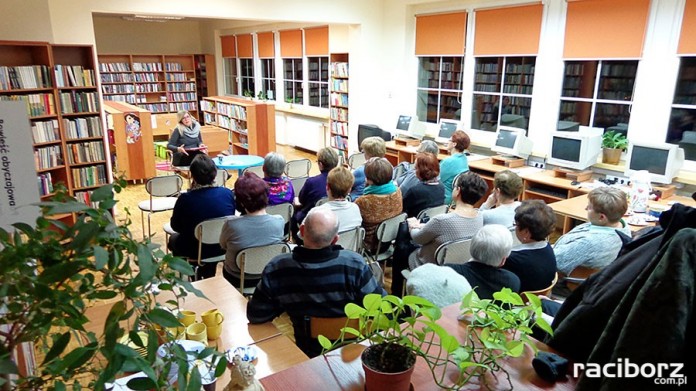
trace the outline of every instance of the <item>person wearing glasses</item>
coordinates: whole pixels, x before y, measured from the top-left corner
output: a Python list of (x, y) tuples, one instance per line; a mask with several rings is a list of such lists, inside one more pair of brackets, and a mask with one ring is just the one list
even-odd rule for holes
[(200, 124), (191, 116), (189, 112), (185, 110), (177, 111), (177, 119), (178, 123), (171, 133), (168, 143), (167, 148), (173, 152), (172, 166), (182, 166), (186, 167), (190, 165), (195, 156), (202, 153), (207, 155), (207, 148), (203, 143)]
[(469, 170), (467, 155), (463, 152), (470, 146), (470, 138), (463, 130), (457, 130), (452, 135), (448, 147), (451, 156), (445, 159), (440, 162), (440, 180), (445, 188), (445, 203), (449, 205), (452, 201), (453, 181), (456, 176), (461, 173)]

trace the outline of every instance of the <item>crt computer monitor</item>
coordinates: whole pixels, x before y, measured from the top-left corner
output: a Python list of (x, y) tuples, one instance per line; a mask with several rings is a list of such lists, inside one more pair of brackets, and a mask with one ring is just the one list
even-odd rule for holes
[(531, 154), (533, 143), (525, 134), (526, 133), (525, 129), (505, 126), (499, 126), (496, 135), (496, 140), (494, 146), (490, 149), (493, 151), (505, 155), (510, 155), (527, 159), (527, 157)]
[(417, 139), (422, 139), (425, 134), (426, 127), (425, 124), (419, 121), (417, 116), (413, 115), (399, 115), (396, 127), (396, 135), (404, 137), (416, 138)]
[(560, 131), (552, 132), (551, 137), (552, 138), (550, 156), (547, 160), (547, 163), (556, 166), (579, 170), (583, 170), (595, 164), (601, 152), (602, 134), (604, 129), (581, 126), (577, 132)]
[(391, 140), (391, 133), (385, 131), (376, 125), (368, 124), (360, 124), (358, 127), (358, 146), (360, 146), (365, 138), (374, 136), (383, 138), (386, 142)]
[(651, 181), (664, 184), (670, 184), (683, 164), (684, 160), (684, 150), (677, 145), (666, 143), (638, 142), (630, 142), (628, 150), (626, 168), (624, 174), (629, 177), (639, 170), (647, 170), (650, 174)]
[(441, 119), (439, 125), (439, 131), (435, 141), (441, 143), (448, 143), (453, 133), (460, 128), (460, 122), (455, 120)]

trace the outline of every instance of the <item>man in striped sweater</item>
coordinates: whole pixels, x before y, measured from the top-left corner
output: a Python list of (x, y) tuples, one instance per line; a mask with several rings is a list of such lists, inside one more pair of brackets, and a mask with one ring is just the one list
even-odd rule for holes
[(353, 251), (345, 250), (335, 244), (338, 239), (338, 223), (335, 213), (326, 209), (311, 209), (300, 229), (305, 245), (296, 247), (291, 254), (280, 255), (271, 260), (264, 270), (255, 292), (247, 307), (247, 317), (251, 323), (262, 323), (270, 321), (284, 312), (288, 312), (294, 327), (296, 343), (310, 358), (321, 353), (321, 348), (317, 341), (309, 336), (309, 329), (305, 317), (344, 317), (344, 306), (350, 302), (361, 303), (364, 296), (370, 293), (387, 294), (376, 281), (371, 271), (361, 256)]

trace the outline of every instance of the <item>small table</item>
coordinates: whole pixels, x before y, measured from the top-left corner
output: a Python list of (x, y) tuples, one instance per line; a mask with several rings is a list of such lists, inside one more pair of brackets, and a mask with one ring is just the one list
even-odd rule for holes
[(262, 165), (264, 161), (264, 158), (259, 156), (253, 155), (230, 155), (228, 156), (221, 156), (213, 158), (213, 162), (214, 161), (218, 169), (231, 170), (238, 170), (238, 174), (241, 176), (243, 170), (249, 167), (258, 166)]

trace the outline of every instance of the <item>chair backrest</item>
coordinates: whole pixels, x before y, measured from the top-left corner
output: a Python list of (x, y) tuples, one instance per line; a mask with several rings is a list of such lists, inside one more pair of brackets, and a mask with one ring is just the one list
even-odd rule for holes
[(202, 248), (203, 244), (219, 244), (221, 234), (223, 227), (230, 216), (225, 216), (206, 220), (200, 223), (195, 227), (194, 234), (199, 243), (198, 248), (198, 259), (199, 264), (203, 261), (201, 258)]
[(290, 252), (290, 246), (286, 243), (277, 243), (268, 245), (248, 248), (240, 250), (237, 254), (235, 262), (240, 271), (240, 285), (239, 290), (244, 294), (248, 294), (253, 293), (254, 287), (244, 287), (245, 277), (247, 274), (260, 275), (265, 267), (275, 256)]
[(435, 252), (435, 258), (438, 265), (442, 265), (446, 263), (461, 264), (466, 263), (471, 257), (470, 251), (471, 237), (466, 239), (460, 239), (451, 241), (444, 243), (437, 248)]
[(447, 213), (449, 208), (448, 205), (441, 205), (422, 210), (418, 215), (416, 219), (420, 221), (421, 219), (426, 217), (431, 218), (438, 215)]
[(308, 177), (310, 172), (312, 163), (309, 159), (298, 159), (296, 160), (292, 160), (287, 162), (285, 168), (285, 172), (287, 176), (291, 178)]
[(366, 160), (364, 153), (356, 153), (348, 157), (348, 164), (350, 168), (354, 170), (355, 169), (360, 166), (364, 164)]
[(409, 164), (406, 162), (401, 162), (395, 166), (393, 170), (393, 174), (392, 179), (395, 180), (400, 177), (405, 173), (407, 169), (406, 166)]
[(407, 217), (407, 213), (403, 213), (388, 219), (380, 223), (376, 231), (376, 236), (378, 243), (377, 254), (381, 253), (380, 252), (382, 243), (391, 242), (395, 240), (398, 232), (399, 224), (403, 221), (405, 221)]
[(351, 250), (360, 253), (362, 250), (362, 246), (365, 235), (365, 231), (363, 227), (359, 226), (353, 229), (341, 232), (339, 232), (339, 238), (337, 244), (341, 245), (344, 249)]
[(592, 275), (600, 271), (602, 269), (595, 268), (591, 268), (582, 266), (578, 266), (571, 272), (569, 276), (564, 279), (568, 288), (572, 291), (576, 289), (581, 283)]
[[(282, 204), (272, 205), (267, 207), (266, 210), (267, 214), (272, 215), (277, 215), (282, 216), (286, 224), (290, 223), (290, 220), (294, 213), (294, 206), (290, 203), (280, 203)], [(285, 240), (289, 240), (289, 231), (285, 236)]]
[(242, 173), (244, 173), (248, 171), (254, 173), (261, 178), (264, 178), (263, 166), (261, 165), (257, 166), (253, 166), (249, 167), (245, 168)]
[(315, 207), (327, 203), (329, 200), (329, 198), (327, 197), (322, 197), (315, 203)]
[(178, 196), (183, 185), (183, 180), (180, 175), (173, 175), (159, 176), (148, 179), (145, 186), (146, 190), (150, 195), (152, 197), (173, 197)]
[[(558, 272), (556, 272), (553, 280), (549, 287), (540, 290), (534, 291), (526, 291), (526, 293), (531, 294), (533, 294), (537, 296), (548, 296), (557, 282), (559, 277)], [(521, 298), (526, 299), (524, 295), (523, 294)]]
[(309, 177), (301, 177), (297, 178), (292, 178), (290, 179), (293, 186), (293, 189), (296, 196), (298, 196), (301, 190), (308, 178)]
[(336, 340), (341, 338), (341, 329), (345, 327), (351, 327), (355, 329), (359, 328), (359, 319), (348, 319), (347, 317), (329, 318), (305, 316), (305, 326), (308, 331), (309, 336), (312, 338), (317, 338), (320, 334), (331, 340)]
[(216, 186), (225, 187), (226, 182), (229, 178), (229, 173), (225, 170), (221, 169), (217, 169), (217, 173), (213, 183)]

